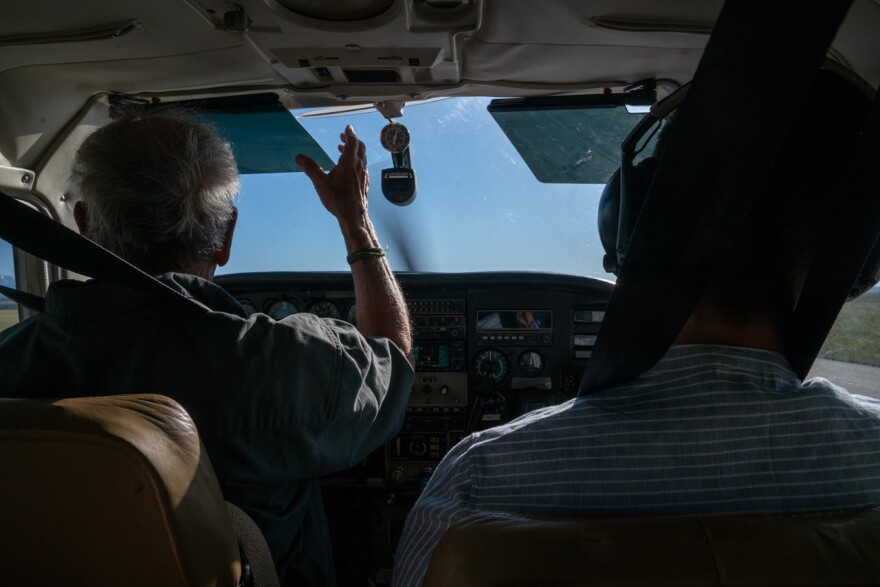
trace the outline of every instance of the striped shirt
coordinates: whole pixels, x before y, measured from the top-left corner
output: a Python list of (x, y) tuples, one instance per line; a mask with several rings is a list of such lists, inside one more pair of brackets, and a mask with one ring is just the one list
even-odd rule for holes
[(633, 381), (520, 417), (506, 425), (471, 435), (449, 451), (408, 518), (395, 562), (394, 586), (420, 585), (437, 542), (452, 523), (482, 511), (575, 518), (630, 515), (731, 514), (768, 514), (834, 510), (880, 503), (880, 401), (851, 394), (821, 378), (802, 383), (782, 355), (767, 351), (722, 346), (692, 345), (673, 347), (656, 366)]

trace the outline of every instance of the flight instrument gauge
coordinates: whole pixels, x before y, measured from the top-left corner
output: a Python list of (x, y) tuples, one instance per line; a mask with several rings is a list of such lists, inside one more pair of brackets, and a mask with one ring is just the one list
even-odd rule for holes
[(309, 312), (323, 318), (331, 318), (336, 319), (340, 318), (340, 313), (337, 307), (330, 300), (324, 299), (316, 301), (309, 306), (308, 311)]
[(498, 383), (506, 377), (509, 369), (509, 364), (507, 358), (501, 352), (491, 349), (486, 349), (477, 354), (474, 360), (474, 368), (476, 376), (482, 380), (485, 379), (492, 383)]
[(521, 374), (527, 377), (537, 377), (542, 371), (544, 366), (542, 356), (538, 353), (532, 350), (523, 352), (519, 357), (518, 362), (518, 367)]
[(286, 300), (281, 300), (270, 305), (267, 310), (268, 315), (275, 320), (280, 320), (290, 315), (296, 314), (298, 312), (298, 308), (291, 302)]
[(410, 136), (408, 129), (404, 125), (395, 122), (391, 122), (384, 127), (380, 132), (380, 142), (385, 149), (392, 153), (398, 153), (402, 152), (409, 146)]
[(353, 325), (356, 325), (357, 307), (356, 303), (352, 303), (348, 308), (346, 312), (345, 319), (348, 322)]

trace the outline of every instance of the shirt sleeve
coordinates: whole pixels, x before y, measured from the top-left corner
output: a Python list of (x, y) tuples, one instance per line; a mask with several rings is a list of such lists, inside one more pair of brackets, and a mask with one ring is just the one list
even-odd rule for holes
[(412, 390), (414, 371), (402, 350), (387, 337), (364, 337), (351, 325), (340, 320), (322, 319), (322, 324), (335, 340), (339, 347), (338, 389), (328, 402), (326, 416), (318, 441), (321, 448), (321, 461), (318, 471), (319, 475), (349, 468), (361, 461), (370, 453), (399, 432), (403, 424), (407, 404)]
[(414, 372), (405, 355), (391, 340), (383, 337), (364, 337), (349, 323), (299, 313), (276, 322), (264, 314), (254, 314), (245, 323), (230, 316), (214, 332), (228, 337), (227, 327), (235, 329), (236, 344), (220, 345), (224, 350), (216, 356), (217, 368), (205, 385), (224, 395), (224, 402), (215, 402), (217, 414), (206, 414), (203, 437), (210, 439), (212, 460), (237, 481), (245, 483), (275, 483), (308, 479), (350, 468), (399, 432), (403, 423), (406, 407), (412, 388)]
[(471, 476), (468, 463), (468, 452), (472, 443), (473, 436), (460, 442), (446, 456), (438, 466), (430, 482), (408, 516), (395, 558), (393, 580), (393, 587), (417, 587), (422, 585), (432, 555), (439, 541), (452, 524), (472, 514), (470, 507)]

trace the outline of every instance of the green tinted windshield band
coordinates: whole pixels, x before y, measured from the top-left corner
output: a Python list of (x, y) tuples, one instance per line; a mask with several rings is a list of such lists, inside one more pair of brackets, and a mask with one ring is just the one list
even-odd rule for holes
[(325, 169), (330, 169), (335, 163), (288, 110), (279, 102), (274, 94), (264, 94), (245, 101), (225, 98), (195, 102), (191, 104), (199, 113), (198, 117), (214, 124), (218, 133), (231, 143), (240, 173), (251, 174), (297, 172), (302, 171), (293, 160), (298, 153), (309, 156)]
[(490, 104), (489, 112), (538, 180), (543, 183), (605, 184), (620, 164), (620, 145), (640, 116), (631, 114), (623, 107), (586, 107), (525, 109), (521, 108), (495, 108)]

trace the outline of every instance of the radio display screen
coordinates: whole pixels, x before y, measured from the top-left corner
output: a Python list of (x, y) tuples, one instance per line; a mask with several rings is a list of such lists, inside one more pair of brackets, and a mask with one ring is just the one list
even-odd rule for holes
[(418, 343), (413, 346), (413, 353), (417, 370), (448, 369), (450, 365), (450, 345), (447, 343)]
[(491, 310), (477, 312), (477, 331), (528, 330), (552, 330), (552, 311), (548, 310)]

